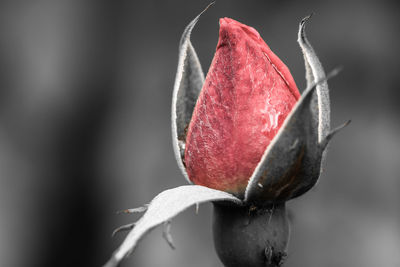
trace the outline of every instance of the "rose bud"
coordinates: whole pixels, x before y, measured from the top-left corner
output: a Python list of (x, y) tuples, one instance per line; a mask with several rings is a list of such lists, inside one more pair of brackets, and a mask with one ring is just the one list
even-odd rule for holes
[(178, 165), (186, 179), (192, 184), (163, 191), (144, 207), (125, 211), (125, 213), (146, 212), (138, 221), (118, 228), (114, 233), (123, 230), (131, 230), (122, 245), (116, 250), (106, 266), (116, 266), (133, 251), (141, 237), (158, 225), (164, 224), (164, 238), (173, 247), (169, 220), (191, 206), (206, 202), (214, 202), (214, 219), (213, 228), (215, 248), (223, 264), (228, 267), (241, 266), (280, 266), (285, 258), (289, 236), (289, 226), (284, 202), (303, 194), (315, 185), (320, 175), (328, 143), (334, 134), (346, 124), (334, 130), (330, 131), (330, 105), (327, 78), (321, 64), (305, 35), (304, 28), (309, 16), (300, 23), (298, 41), (304, 55), (306, 69), (307, 87), (301, 96), (288, 69), (270, 49), (255, 29), (228, 18), (220, 19), (219, 39), (213, 61), (205, 80), (199, 60), (190, 40), (190, 35), (204, 9), (185, 29), (179, 45), (179, 59), (172, 101), (172, 128), (173, 146)]
[(294, 81), (288, 69), (282, 62), (270, 49), (255, 29), (228, 18), (221, 18), (220, 23), (219, 39), (215, 55), (194, 109), (187, 133), (185, 154), (184, 159), (189, 178), (193, 183), (228, 192), (243, 198), (250, 177), (265, 151), (299, 98), (300, 94)]

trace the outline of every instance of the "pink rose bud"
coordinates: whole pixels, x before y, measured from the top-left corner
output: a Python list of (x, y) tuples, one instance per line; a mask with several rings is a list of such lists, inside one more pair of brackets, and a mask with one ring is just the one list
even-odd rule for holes
[(187, 133), (185, 153), (184, 157), (186, 169), (190, 180), (197, 184), (243, 196), (249, 180), (266, 149), (275, 136), (293, 107), (300, 98), (300, 94), (288, 68), (284, 64), (270, 49), (255, 29), (228, 18), (221, 18), (220, 23), (219, 40), (214, 57), (193, 113)]
[(289, 237), (289, 224), (285, 207), (285, 202), (303, 194), (312, 188), (318, 180), (329, 142), (336, 133), (349, 122), (333, 130), (330, 129), (330, 105), (327, 78), (336, 75), (337, 69), (326, 76), (323, 68), (314, 50), (306, 37), (305, 27), (310, 15), (299, 23), (298, 42), (305, 58), (307, 86), (301, 97), (289, 70), (269, 48), (254, 29), (226, 17), (220, 20), (220, 37), (212, 64), (205, 80), (199, 60), (190, 39), (191, 32), (200, 17), (212, 3), (188, 24), (183, 33), (179, 47), (179, 58), (172, 100), (172, 137), (174, 152), (179, 167), (186, 178), (195, 184), (182, 186), (160, 192), (146, 207), (127, 210), (131, 212), (146, 211), (137, 222), (120, 227), (116, 231), (131, 230), (127, 237), (105, 266), (116, 266), (134, 250), (139, 240), (154, 227), (164, 224), (163, 238), (173, 247), (168, 225), (171, 219), (191, 206), (205, 202), (213, 202), (215, 207), (213, 225), (215, 248), (224, 266), (267, 266), (272, 267), (281, 266), (286, 256)]

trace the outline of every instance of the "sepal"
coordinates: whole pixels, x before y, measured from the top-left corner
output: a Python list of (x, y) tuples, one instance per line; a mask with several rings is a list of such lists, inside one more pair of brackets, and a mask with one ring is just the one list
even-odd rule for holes
[[(251, 177), (245, 193), (245, 202), (261, 204), (278, 201), (285, 201), (303, 194), (312, 188), (317, 182), (322, 171), (322, 167), (326, 154), (326, 148), (332, 135), (330, 129), (330, 108), (329, 91), (325, 72), (314, 50), (306, 37), (305, 28), (306, 23), (311, 16), (308, 16), (301, 21), (299, 26), (298, 41), (304, 55), (307, 83), (307, 87), (301, 98), (287, 118), (277, 134), (269, 145)], [(336, 69), (331, 74), (331, 76), (338, 74)]]
[(183, 162), (186, 138), (186, 130), (190, 122), (195, 105), (204, 81), (204, 74), (196, 52), (190, 41), (190, 36), (193, 29), (200, 17), (213, 3), (212, 3), (191, 21), (185, 29), (180, 40), (178, 65), (173, 92), (172, 101), (172, 106), (171, 115), (173, 147), (175, 155), (179, 168), (188, 182), (191, 183), (189, 179)]
[[(216, 190), (201, 186), (195, 185), (186, 185), (164, 191), (155, 197), (148, 206), (147, 210), (139, 220), (130, 226), (134, 226), (118, 249), (114, 252), (112, 257), (105, 266), (109, 267), (118, 266), (119, 262), (130, 254), (135, 248), (139, 240), (147, 233), (158, 226), (165, 223), (167, 227), (170, 220), (191, 206), (201, 203), (213, 201), (219, 201), (230, 202), (236, 205), (241, 205), (242, 201), (230, 194), (222, 191)], [(168, 228), (166, 232), (164, 229), (164, 237), (168, 238), (168, 242), (171, 241)]]

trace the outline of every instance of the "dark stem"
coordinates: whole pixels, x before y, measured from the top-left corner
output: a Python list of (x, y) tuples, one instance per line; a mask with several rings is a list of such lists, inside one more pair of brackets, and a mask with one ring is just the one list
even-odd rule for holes
[(278, 203), (262, 208), (251, 206), (236, 206), (219, 202), (214, 204), (213, 230), (215, 247), (218, 255), (223, 264), (227, 267), (275, 267), (282, 266), (284, 260), (287, 254), (287, 247), (289, 239), (289, 224), (284, 203)]

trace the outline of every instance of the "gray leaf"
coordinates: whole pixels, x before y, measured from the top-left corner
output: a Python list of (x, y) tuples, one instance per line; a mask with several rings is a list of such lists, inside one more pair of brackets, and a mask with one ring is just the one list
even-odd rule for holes
[(197, 55), (190, 41), (190, 36), (193, 29), (200, 17), (208, 8), (211, 4), (191, 21), (184, 31), (180, 41), (178, 67), (174, 87), (172, 101), (172, 130), (173, 146), (175, 155), (178, 165), (188, 182), (190, 182), (185, 169), (183, 161), (184, 149), (185, 149), (186, 131), (192, 116), (193, 111), (199, 94), (204, 82), (204, 75)]
[(270, 202), (286, 201), (294, 197), (297, 193), (298, 188), (303, 188), (307, 186), (319, 177), (321, 154), (322, 152), (318, 143), (318, 134), (316, 130), (313, 126), (312, 119), (313, 113), (310, 107), (315, 91), (315, 86), (304, 92), (301, 98), (287, 118), (278, 133), (268, 147), (252, 176), (246, 189), (245, 197), (245, 201), (259, 205), (263, 205)]
[(135, 223), (135, 227), (131, 230), (122, 244), (114, 253), (112, 257), (105, 266), (109, 267), (118, 265), (120, 261), (131, 253), (134, 249), (137, 243), (144, 235), (157, 226), (169, 221), (175, 216), (182, 212), (191, 206), (196, 205), (196, 203), (200, 203), (212, 201), (228, 201), (240, 205), (242, 204), (241, 200), (228, 193), (222, 191), (216, 190), (201, 186), (195, 185), (186, 185), (164, 191), (158, 195), (151, 201), (145, 214)]
[(317, 99), (312, 102), (312, 106), (313, 114), (315, 117), (314, 122), (318, 122), (318, 141), (321, 143), (326, 137), (330, 131), (330, 105), (328, 84), (324, 78), (326, 77), (325, 72), (313, 48), (306, 37), (305, 28), (307, 22), (311, 17), (311, 15), (305, 18), (300, 22), (298, 36), (298, 42), (302, 50), (304, 56), (305, 62), (307, 84), (307, 88), (318, 81), (324, 81), (317, 85), (316, 91), (317, 95)]
[(280, 130), (268, 147), (249, 181), (245, 195), (245, 201), (261, 204), (268, 202), (285, 201), (303, 194), (315, 185), (320, 175), (324, 154), (330, 131), (330, 109), (329, 94), (326, 75), (318, 58), (306, 37), (304, 28), (306, 21), (311, 17), (307, 17), (301, 21), (299, 28), (298, 41), (303, 52), (305, 60), (307, 84), (308, 85), (300, 100), (286, 119)]

